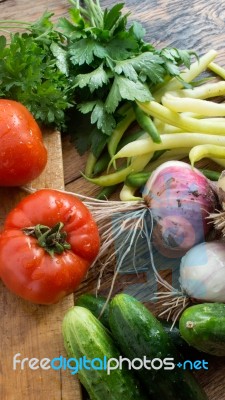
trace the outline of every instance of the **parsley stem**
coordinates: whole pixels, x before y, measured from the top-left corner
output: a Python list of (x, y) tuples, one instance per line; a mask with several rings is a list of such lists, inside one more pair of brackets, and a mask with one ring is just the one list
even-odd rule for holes
[(19, 25), (21, 24), (22, 25), (31, 26), (31, 23), (17, 20), (10, 20), (6, 19), (8, 20), (0, 20), (0, 25), (5, 24), (9, 24), (7, 23), (12, 24), (10, 23)]
[(88, 9), (88, 13), (90, 16), (91, 21), (92, 25), (99, 28), (103, 28), (103, 13), (101, 7), (99, 3), (95, 4), (92, 0), (84, 0), (85, 4)]

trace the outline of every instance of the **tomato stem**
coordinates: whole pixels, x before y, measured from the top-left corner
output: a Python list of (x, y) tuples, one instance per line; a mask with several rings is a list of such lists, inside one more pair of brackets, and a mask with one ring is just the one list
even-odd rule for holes
[(32, 236), (36, 238), (40, 247), (44, 248), (46, 252), (48, 252), (53, 257), (55, 252), (57, 254), (62, 254), (66, 250), (70, 249), (71, 245), (66, 241), (67, 233), (61, 229), (65, 226), (62, 222), (60, 222), (51, 227), (46, 226), (41, 224), (37, 224), (36, 226), (32, 227), (24, 228), (23, 231), (26, 235)]

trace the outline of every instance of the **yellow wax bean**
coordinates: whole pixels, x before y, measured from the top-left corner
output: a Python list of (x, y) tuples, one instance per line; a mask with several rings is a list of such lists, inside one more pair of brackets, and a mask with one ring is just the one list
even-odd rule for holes
[(125, 184), (124, 183), (123, 187), (120, 192), (120, 200), (123, 201), (138, 201), (142, 200), (142, 197), (135, 196), (135, 194), (136, 188), (129, 186)]
[(177, 112), (173, 111), (162, 105), (154, 101), (150, 101), (152, 102), (148, 102), (142, 103), (138, 102), (139, 107), (143, 109), (146, 113), (156, 118), (161, 119), (165, 123), (176, 126), (180, 128), (185, 132), (193, 132), (206, 133), (218, 135), (225, 135), (225, 118), (221, 118), (221, 122), (217, 121), (216, 123), (212, 118), (208, 118), (204, 120), (200, 119), (197, 119), (183, 115), (177, 113)]
[(109, 186), (117, 184), (125, 181), (127, 175), (131, 173), (136, 172), (142, 171), (151, 159), (153, 154), (149, 152), (148, 154), (142, 155), (139, 157), (134, 158), (134, 159), (128, 167), (122, 169), (110, 174), (100, 176), (100, 177), (96, 178), (92, 178), (92, 179), (87, 177), (88, 180), (93, 183), (100, 186)]
[(210, 144), (220, 146), (225, 146), (225, 136), (195, 133), (191, 133), (187, 133), (177, 134), (170, 134), (162, 135), (162, 142), (158, 144), (153, 142), (151, 138), (147, 137), (140, 139), (128, 144), (121, 149), (114, 157), (116, 159), (126, 157), (134, 157), (152, 153), (158, 150), (163, 150), (179, 148), (186, 147), (190, 148), (199, 145), (206, 144)]
[[(206, 116), (211, 117), (225, 116), (225, 103), (221, 103), (219, 104), (211, 101), (191, 98), (182, 98), (176, 97), (168, 93), (163, 96), (162, 100), (162, 104), (166, 107), (173, 111), (178, 112), (191, 112)], [(183, 115), (182, 117), (187, 118), (193, 118), (189, 117)], [(202, 120), (202, 125), (204, 122)]]
[(213, 158), (225, 159), (225, 146), (221, 146), (209, 144), (204, 144), (202, 145), (198, 145), (192, 148), (189, 153), (189, 158), (192, 166), (198, 161), (205, 157), (210, 158), (215, 157)]
[[(215, 50), (211, 50), (208, 52), (195, 62), (191, 64), (190, 68), (184, 71), (180, 74), (183, 80), (188, 83), (192, 81), (195, 78), (202, 72), (207, 69), (208, 65), (214, 60), (217, 55), (217, 53)], [(160, 101), (162, 96), (167, 92), (172, 90), (176, 90), (182, 88), (183, 86), (182, 81), (181, 81), (176, 78), (172, 78), (170, 81), (159, 89), (154, 92), (153, 95), (156, 100), (156, 101)]]
[(217, 81), (219, 82), (215, 82), (204, 84), (200, 86), (195, 87), (191, 89), (182, 89), (175, 91), (171, 91), (167, 92), (167, 93), (180, 98), (187, 97), (198, 99), (204, 99), (212, 97), (220, 96), (224, 96), (225, 94), (225, 81)]

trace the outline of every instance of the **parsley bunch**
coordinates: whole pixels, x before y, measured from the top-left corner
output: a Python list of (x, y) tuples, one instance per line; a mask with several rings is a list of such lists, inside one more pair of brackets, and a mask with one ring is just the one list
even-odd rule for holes
[[(58, 61), (54, 54), (55, 46), (62, 41), (62, 35), (54, 29), (54, 25), (51, 21), (52, 13), (46, 13), (34, 24), (25, 24), (27, 32), (23, 33), (12, 33), (8, 44), (5, 36), (0, 36), (0, 97), (14, 99), (24, 104), (32, 113), (38, 122), (47, 125), (53, 125), (61, 129), (65, 128), (65, 111), (72, 105), (72, 92), (70, 83), (64, 71), (59, 70)], [(5, 29), (6, 24), (1, 23)]]
[[(175, 76), (179, 77), (181, 64), (190, 67), (190, 52), (173, 48), (158, 50), (144, 40), (145, 30), (137, 21), (128, 26), (128, 14), (123, 14), (123, 4), (117, 4), (109, 10), (101, 8), (99, 0), (84, 0), (85, 7), (81, 6), (79, 0), (70, 0), (71, 6), (68, 18), (60, 18), (56, 27), (51, 20), (53, 14), (46, 12), (35, 24), (23, 23), (19, 22), (18, 26), (26, 29), (25, 33), (11, 34), (9, 45), (4, 36), (0, 36), (0, 97), (16, 99), (29, 108), (38, 122), (48, 125), (54, 125), (62, 130), (72, 128), (71, 132), (79, 152), (82, 153), (90, 147), (96, 159), (102, 151), (125, 114), (121, 110), (128, 108), (137, 101), (145, 102), (153, 99), (152, 90), (158, 85), (162, 84), (169, 77)], [(85, 135), (83, 129), (78, 128), (88, 121), (88, 125)], [(2, 21), (0, 26), (6, 27), (7, 21)], [(11, 21), (11, 27), (16, 27), (16, 21)], [(76, 122), (76, 131), (73, 125), (73, 118)]]
[[(156, 85), (163, 83), (167, 76), (180, 76), (180, 65), (190, 66), (190, 52), (173, 48), (167, 48), (160, 50), (155, 49), (152, 45), (144, 41), (145, 31), (140, 23), (134, 22), (128, 27), (128, 14), (123, 14), (123, 4), (117, 4), (110, 9), (102, 10), (99, 0), (84, 0), (85, 8), (80, 6), (79, 1), (71, 0), (70, 3), (74, 6), (70, 10), (70, 19), (64, 18), (59, 19), (59, 27), (67, 39), (67, 57), (70, 73), (74, 78), (74, 91), (76, 106), (80, 113), (89, 115), (92, 124), (96, 127), (94, 133), (90, 133), (89, 137), (80, 135), (79, 131), (73, 132), (79, 152), (83, 152), (91, 147), (97, 157), (103, 146), (109, 139), (121, 118), (119, 111), (124, 102), (148, 101), (153, 99), (152, 90)], [(96, 131), (99, 139), (100, 147), (96, 149)]]

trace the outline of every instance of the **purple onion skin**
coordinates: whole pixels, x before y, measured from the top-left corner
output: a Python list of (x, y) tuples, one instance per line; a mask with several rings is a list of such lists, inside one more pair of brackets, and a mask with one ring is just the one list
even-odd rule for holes
[(191, 248), (195, 245), (205, 240), (206, 236), (212, 227), (206, 219), (209, 213), (213, 212), (218, 204), (217, 195), (213, 190), (207, 178), (200, 172), (188, 164), (181, 161), (169, 161), (159, 166), (151, 176), (146, 184), (142, 195), (146, 203), (151, 210), (154, 222), (154, 226), (152, 236), (153, 245), (163, 256), (170, 258), (176, 258), (181, 257)]

